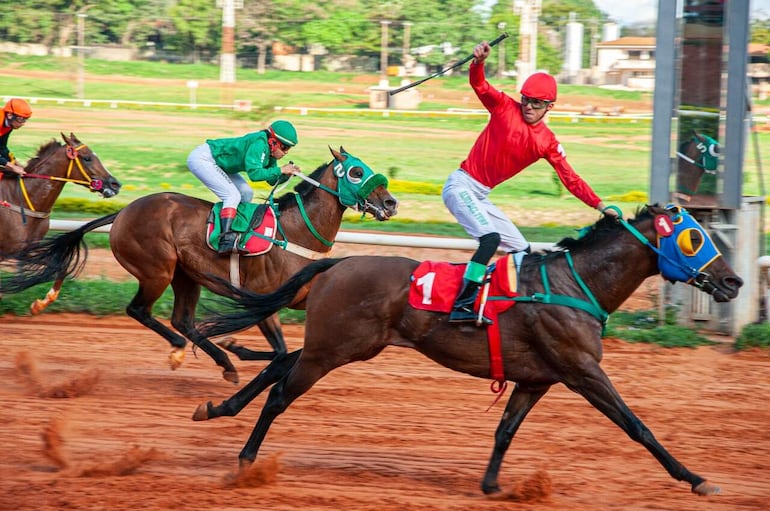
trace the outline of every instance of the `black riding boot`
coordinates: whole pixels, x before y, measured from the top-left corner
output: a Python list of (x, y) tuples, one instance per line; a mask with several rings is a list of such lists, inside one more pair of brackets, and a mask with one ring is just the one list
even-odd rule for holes
[(462, 288), (455, 300), (452, 311), (450, 313), (449, 322), (475, 322), (477, 319), (477, 315), (474, 311), (474, 306), (481, 284), (464, 278)]
[(477, 322), (477, 315), (474, 311), (474, 305), (479, 291), (486, 275), (486, 266), (498, 247), (500, 240), (500, 235), (494, 232), (483, 235), (479, 239), (479, 246), (467, 265), (463, 279), (463, 286), (456, 298), (449, 316), (449, 322)]
[(237, 234), (231, 230), (234, 218), (230, 217), (223, 217), (221, 220), (221, 231), (218, 242), (219, 243), (218, 254), (224, 255), (232, 253), (234, 251), (237, 238)]

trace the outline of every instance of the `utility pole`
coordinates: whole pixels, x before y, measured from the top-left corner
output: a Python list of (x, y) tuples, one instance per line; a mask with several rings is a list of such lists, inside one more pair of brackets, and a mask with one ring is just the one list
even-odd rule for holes
[(413, 59), (410, 54), (410, 30), (413, 23), (409, 22), (403, 22), (404, 31), (404, 35), (402, 51), (402, 63), (404, 67), (406, 75), (409, 75), (411, 70), (414, 66)]
[(518, 86), (521, 87), (526, 79), (536, 71), (538, 20), (541, 10), (542, 0), (514, 0), (514, 13), (520, 15), (520, 45), (519, 58), (516, 63), (517, 67), (517, 76)]
[(80, 12), (76, 14), (77, 18), (77, 31), (78, 35), (77, 58), (78, 65), (77, 80), (77, 90), (76, 94), (79, 100), (85, 98), (84, 56), (85, 52), (85, 19), (87, 18), (87, 14)]
[(235, 35), (235, 0), (218, 0), (218, 4), (223, 9), (222, 20), (222, 41), (220, 61), (220, 81), (224, 83), (233, 83), (236, 81), (235, 74), (235, 47), (234, 43)]
[(380, 86), (387, 86), (388, 84), (387, 74), (388, 56), (388, 25), (392, 22), (385, 20), (381, 20), (381, 55), (380, 62), (381, 71), (380, 78)]

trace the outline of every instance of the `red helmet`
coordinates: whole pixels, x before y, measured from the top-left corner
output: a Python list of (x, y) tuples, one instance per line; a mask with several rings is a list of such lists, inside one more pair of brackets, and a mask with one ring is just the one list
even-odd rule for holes
[(557, 95), (557, 84), (555, 78), (547, 73), (539, 72), (533, 74), (526, 79), (521, 90), (521, 94), (530, 98), (552, 102), (556, 101)]
[(28, 118), (32, 116), (32, 110), (28, 102), (23, 99), (19, 98), (11, 98), (5, 105), (3, 109), (4, 112), (13, 114), (19, 117)]

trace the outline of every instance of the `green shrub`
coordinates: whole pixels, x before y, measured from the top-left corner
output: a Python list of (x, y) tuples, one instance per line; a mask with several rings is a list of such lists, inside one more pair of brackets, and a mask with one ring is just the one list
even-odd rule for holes
[(668, 306), (665, 313), (664, 325), (659, 325), (657, 311), (639, 311), (633, 312), (617, 311), (610, 316), (604, 337), (615, 337), (630, 342), (640, 342), (656, 344), (665, 347), (691, 347), (714, 344), (714, 342), (700, 335), (693, 329), (675, 324), (677, 308)]
[(102, 216), (116, 212), (124, 207), (129, 203), (113, 200), (94, 200), (75, 198), (61, 198), (55, 204), (54, 209), (54, 213), (77, 213), (92, 216)]
[(736, 339), (734, 343), (734, 348), (737, 350), (741, 350), (755, 347), (766, 348), (770, 347), (770, 324), (766, 323), (755, 323), (747, 325), (743, 328), (740, 334)]

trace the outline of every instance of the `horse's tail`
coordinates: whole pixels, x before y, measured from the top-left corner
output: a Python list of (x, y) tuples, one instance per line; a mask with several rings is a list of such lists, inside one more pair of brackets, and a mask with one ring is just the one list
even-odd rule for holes
[(86, 261), (88, 249), (84, 241), (85, 234), (97, 228), (113, 223), (119, 212), (90, 221), (77, 229), (57, 236), (43, 239), (20, 253), (8, 256), (14, 263), (15, 272), (2, 282), (2, 290), (6, 293), (14, 293), (22, 291), (38, 284), (77, 276), (84, 266)]
[(298, 292), (318, 274), (324, 272), (346, 258), (324, 258), (310, 264), (292, 276), (288, 280), (272, 293), (260, 295), (244, 289), (235, 288), (227, 282), (221, 279), (216, 279), (229, 288), (233, 295), (235, 304), (232, 311), (219, 314), (213, 314), (199, 323), (199, 330), (205, 337), (213, 337), (246, 329), (264, 320), (293, 302)]

